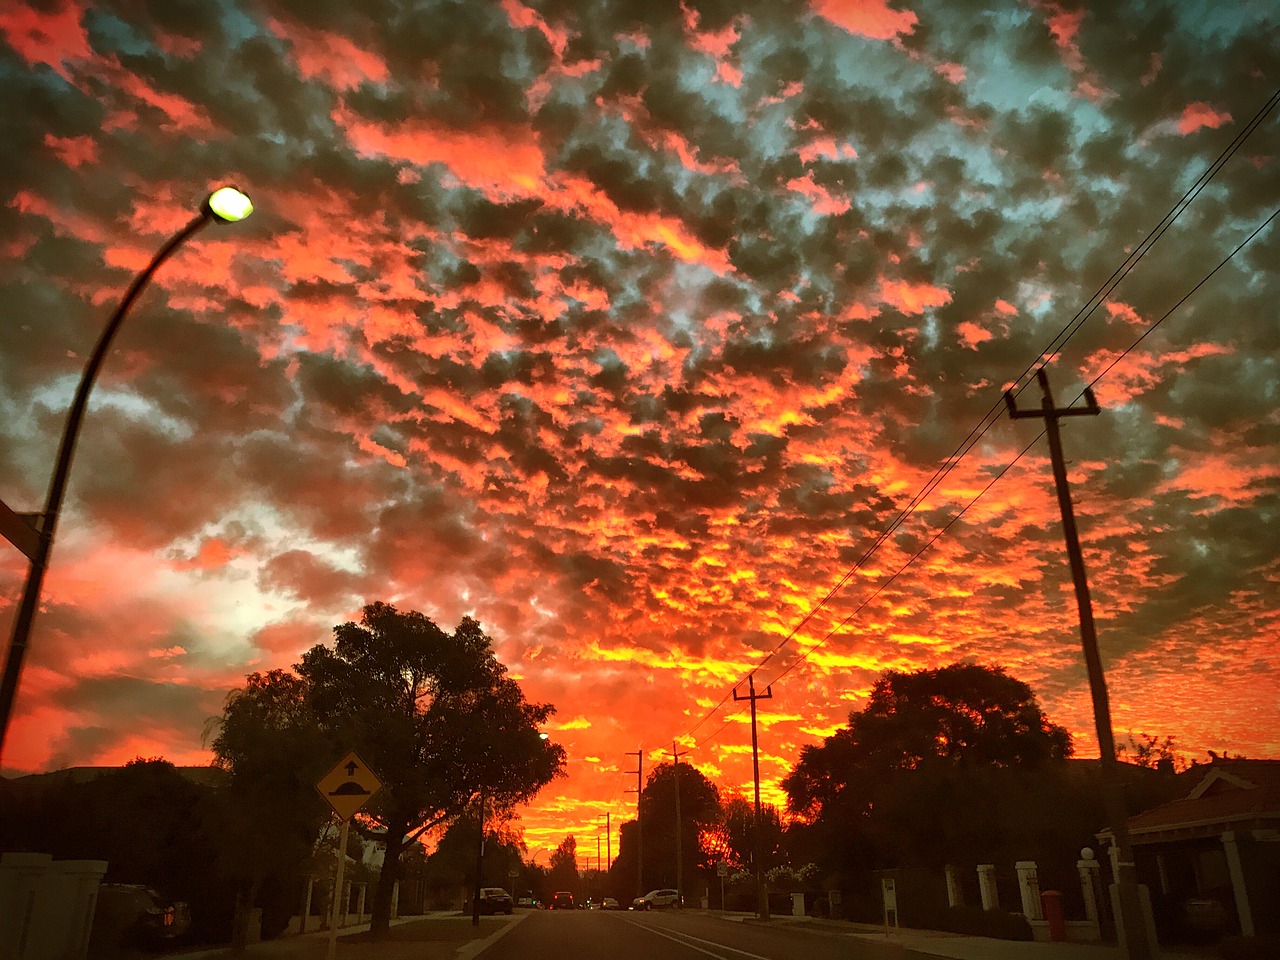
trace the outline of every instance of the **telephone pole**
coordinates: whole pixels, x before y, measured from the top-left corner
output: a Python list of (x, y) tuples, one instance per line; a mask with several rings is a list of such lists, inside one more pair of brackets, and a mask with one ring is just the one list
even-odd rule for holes
[(606, 814), (606, 867), (607, 871), (611, 872), (612, 855), (611, 854), (611, 815), (608, 811)]
[(749, 700), (750, 704), (755, 809), (754, 814), (754, 849), (753, 854), (757, 891), (758, 917), (763, 920), (769, 919), (769, 906), (763, 866), (763, 837), (760, 792), (760, 779), (758, 753), (757, 718), (756, 701), (762, 699), (772, 699), (771, 685), (767, 686), (764, 694), (757, 694), (754, 687), (754, 674), (748, 674), (749, 693), (745, 697), (739, 696), (736, 686), (733, 693), (734, 701)]
[(637, 788), (633, 791), (628, 789), (624, 792), (635, 792), (637, 797), (636, 838), (637, 864), (637, 898), (645, 894), (643, 879), (643, 844), (641, 806), (643, 778), (643, 748), (635, 752), (626, 752), (626, 755), (633, 755), (637, 757), (637, 769), (635, 773), (637, 778)]
[(676, 831), (675, 836), (676, 876), (676, 888), (678, 896), (677, 906), (683, 906), (681, 834), (682, 830), (679, 767), (679, 753), (676, 741), (673, 739), (673, 773), (675, 792)]
[(1058, 423), (1061, 418), (1075, 416), (1096, 416), (1101, 412), (1090, 387), (1084, 389), (1086, 406), (1082, 408), (1060, 408), (1055, 405), (1045, 370), (1042, 366), (1036, 373), (1042, 392), (1042, 404), (1038, 410), (1018, 410), (1011, 391), (1006, 391), (1005, 400), (1011, 419), (1038, 417), (1044, 420), (1049, 441), (1052, 467), (1078, 607), (1083, 651), (1087, 669), (1099, 748), (1104, 801), (1116, 849), (1115, 876), (1119, 903), (1118, 932), (1128, 960), (1151, 960), (1153, 955), (1141, 906), (1136, 869), (1121, 790), (1106, 684), (1098, 648), (1089, 589), (1072, 506)]

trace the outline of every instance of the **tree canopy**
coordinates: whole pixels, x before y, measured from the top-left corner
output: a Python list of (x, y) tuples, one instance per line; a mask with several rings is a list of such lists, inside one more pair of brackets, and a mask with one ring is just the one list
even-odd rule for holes
[[(389, 926), (391, 890), (397, 875), (400, 854), (425, 831), (462, 815), (485, 792), (487, 809), (506, 810), (533, 797), (541, 787), (563, 773), (564, 749), (538, 735), (555, 708), (526, 701), (520, 687), (494, 655), (490, 640), (478, 622), (466, 616), (450, 635), (420, 612), (401, 612), (388, 603), (367, 604), (359, 623), (347, 622), (334, 628), (334, 646), (316, 645), (304, 654), (293, 675), (276, 670), (265, 681), (256, 673), (230, 702), (214, 751), (235, 776), (241, 769), (262, 771), (264, 756), (252, 731), (256, 725), (282, 732), (292, 725), (296, 705), (302, 721), (329, 746), (329, 764), (353, 748), (381, 779), (383, 788), (362, 811), (387, 847), (373, 906), (372, 931), (382, 934)], [(241, 700), (253, 704), (253, 711), (240, 707)]]
[(850, 713), (848, 725), (825, 739), (821, 745), (803, 747), (797, 766), (782, 781), (791, 812), (812, 818), (856, 785), (901, 770), (911, 770), (937, 763), (956, 766), (1034, 767), (1072, 755), (1070, 733), (1046, 719), (1030, 686), (1009, 676), (1002, 667), (959, 664), (911, 672), (886, 671), (875, 683), (865, 708)]

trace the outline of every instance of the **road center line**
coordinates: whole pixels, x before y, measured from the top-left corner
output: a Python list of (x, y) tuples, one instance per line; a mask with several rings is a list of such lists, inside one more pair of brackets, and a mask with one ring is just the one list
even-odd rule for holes
[(770, 958), (682, 932), (675, 934), (670, 934), (649, 925), (625, 918), (620, 918), (633, 925), (652, 932), (710, 956), (716, 957), (720, 960), (730, 960), (726, 956), (699, 947), (689, 941), (695, 941), (737, 954), (757, 960), (770, 960)]

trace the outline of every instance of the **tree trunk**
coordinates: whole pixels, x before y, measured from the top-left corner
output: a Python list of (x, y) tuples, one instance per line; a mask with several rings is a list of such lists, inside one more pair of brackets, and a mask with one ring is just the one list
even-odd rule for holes
[(392, 895), (394, 885), (399, 876), (400, 856), (405, 846), (404, 839), (405, 830), (399, 825), (389, 828), (386, 837), (386, 850), (373, 901), (371, 916), (370, 935), (375, 939), (385, 936), (389, 930)]

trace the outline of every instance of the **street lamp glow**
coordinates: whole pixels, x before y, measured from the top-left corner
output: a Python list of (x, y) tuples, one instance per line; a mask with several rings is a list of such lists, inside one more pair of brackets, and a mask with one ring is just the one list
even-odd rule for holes
[(248, 196), (234, 187), (229, 186), (220, 188), (212, 193), (206, 201), (206, 208), (218, 219), (224, 222), (236, 222), (246, 219), (253, 211), (253, 205)]

